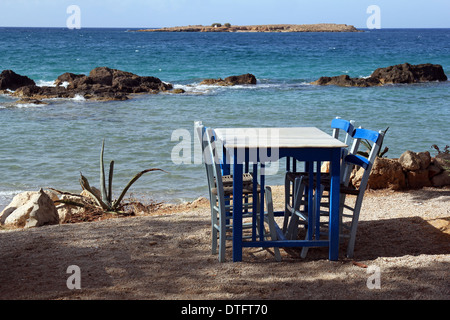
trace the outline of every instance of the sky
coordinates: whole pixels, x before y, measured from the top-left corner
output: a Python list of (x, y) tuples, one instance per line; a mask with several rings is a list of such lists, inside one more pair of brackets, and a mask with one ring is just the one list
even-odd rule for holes
[(145, 28), (193, 25), (197, 24), (208, 25), (215, 23), (230, 23), (234, 25), (277, 24), (342, 23), (365, 29), (374, 11), (366, 12), (370, 5), (376, 5), (379, 9), (378, 19), (380, 28), (450, 28), (450, 0), (259, 0), (0, 0), (0, 27), (66, 27), (68, 20), (75, 11), (66, 12), (70, 5), (76, 5), (79, 9), (78, 21), (81, 28), (96, 27)]

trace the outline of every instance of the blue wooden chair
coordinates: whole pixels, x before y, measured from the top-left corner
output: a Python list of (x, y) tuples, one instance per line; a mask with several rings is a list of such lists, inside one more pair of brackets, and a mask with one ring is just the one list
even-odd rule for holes
[[(295, 159), (291, 159), (287, 159), (285, 179), (285, 211), (283, 225), (283, 233), (287, 232), (288, 221), (292, 213), (295, 206), (293, 197), (295, 180), (296, 178), (308, 176), (308, 172), (299, 172), (297, 171)], [(355, 129), (354, 126), (355, 120), (344, 120), (339, 117), (337, 117), (331, 121), (332, 135), (335, 139), (340, 139), (349, 146), (350, 146)], [(346, 169), (341, 170), (341, 183), (345, 183), (344, 179), (349, 178), (350, 174)], [(330, 178), (328, 171), (321, 174), (323, 180), (329, 180)], [(341, 160), (349, 153), (348, 147), (342, 150)], [(341, 132), (345, 133), (343, 140), (342, 137)], [(292, 160), (292, 169), (290, 161)], [(301, 203), (297, 203), (298, 206)]]
[[(201, 142), (207, 176), (211, 214), (212, 238), (212, 253), (217, 255), (217, 246), (219, 250), (219, 261), (224, 263), (225, 259), (226, 240), (231, 240), (231, 237), (226, 235), (232, 230), (232, 209), (233, 179), (231, 175), (222, 175), (222, 172), (215, 144), (215, 135), (213, 129), (204, 127), (201, 123), (195, 122), (195, 128), (197, 135)], [(253, 199), (253, 176), (246, 172), (243, 177), (243, 195), (244, 199), (243, 208), (244, 209), (243, 218), (249, 220), (253, 218), (253, 200), (256, 200), (256, 214), (258, 227), (254, 228), (259, 231), (259, 199), (260, 189), (258, 184), (257, 189), (258, 195), (257, 199)], [(266, 212), (265, 216), (265, 220), (269, 225), (269, 229), (271, 238), (276, 239), (275, 225), (273, 213)], [(253, 224), (251, 220), (250, 222), (243, 223), (243, 229), (254, 229)], [(281, 260), (279, 249), (275, 248), (275, 257), (277, 261)], [(243, 238), (251, 238), (250, 234)]]
[[(385, 133), (359, 128), (354, 131), (353, 135), (354, 141), (349, 154), (345, 156), (343, 163), (348, 176), (354, 167), (361, 167), (364, 171), (359, 188), (356, 189), (349, 185), (349, 177), (345, 177), (340, 186), (340, 238), (348, 238), (346, 257), (353, 257), (356, 238), (357, 229), (361, 208), (371, 169), (381, 147)], [(301, 210), (298, 205), (305, 195), (301, 186), (305, 183), (301, 177), (297, 177), (295, 184), (295, 188), (300, 191), (295, 194), (294, 202), (296, 206), (289, 223), (288, 228), (290, 232), (289, 236), (292, 237), (299, 222), (305, 224), (307, 220), (307, 213), (305, 209)], [(372, 144), (368, 158), (363, 157), (357, 154), (362, 138)], [(352, 206), (345, 203), (346, 195), (356, 195), (355, 204)], [(323, 191), (329, 191), (330, 186), (326, 179), (321, 186), (320, 191), (320, 197)], [(305, 257), (308, 250), (306, 247), (302, 249), (301, 257)], [(320, 214), (325, 216), (329, 216), (329, 210), (323, 211), (321, 209)], [(325, 221), (321, 226), (328, 226), (328, 221)], [(328, 203), (321, 203), (321, 206), (328, 207)], [(345, 218), (350, 220), (347, 222), (343, 220)], [(350, 214), (345, 212), (350, 210)]]

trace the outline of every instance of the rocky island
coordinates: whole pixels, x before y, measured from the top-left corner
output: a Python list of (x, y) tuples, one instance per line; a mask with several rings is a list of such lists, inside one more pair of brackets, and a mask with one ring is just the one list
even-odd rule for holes
[(351, 25), (343, 24), (326, 23), (314, 24), (282, 24), (260, 25), (255, 25), (241, 26), (226, 24), (222, 25), (222, 24), (217, 23), (210, 26), (195, 25), (172, 27), (145, 29), (137, 30), (140, 32), (363, 32)]

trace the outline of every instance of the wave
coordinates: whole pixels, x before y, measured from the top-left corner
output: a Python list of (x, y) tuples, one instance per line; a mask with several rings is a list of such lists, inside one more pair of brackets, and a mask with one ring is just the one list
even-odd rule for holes
[[(56, 87), (55, 81), (38, 80), (37, 82), (36, 80), (36, 85), (40, 87), (44, 86), (49, 87)], [(69, 84), (69, 82), (64, 82), (59, 85), (62, 86), (66, 88)]]
[(224, 91), (229, 90), (284, 90), (303, 89), (306, 87), (312, 86), (310, 82), (303, 79), (297, 80), (285, 80), (287, 81), (264, 79), (258, 79), (256, 85), (240, 85), (226, 86), (205, 84), (201, 84), (201, 82), (194, 82), (186, 84), (177, 84), (173, 83), (174, 89), (181, 89), (185, 91), (184, 94), (213, 94)]

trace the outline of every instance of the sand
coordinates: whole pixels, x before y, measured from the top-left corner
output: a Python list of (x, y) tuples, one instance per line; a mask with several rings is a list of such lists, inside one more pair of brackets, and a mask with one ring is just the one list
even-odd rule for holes
[[(339, 261), (330, 262), (326, 248), (311, 249), (305, 259), (299, 258), (299, 249), (281, 250), (282, 262), (275, 262), (272, 250), (244, 249), (242, 262), (232, 263), (230, 243), (227, 248), (227, 262), (219, 263), (216, 256), (211, 254), (210, 217), (208, 201), (166, 207), (150, 215), (145, 216), (108, 219), (104, 221), (47, 226), (25, 230), (1, 230), (0, 235), (1, 248), (0, 299), (114, 299), (209, 300), (226, 299), (265, 300), (356, 299), (372, 300), (385, 299), (450, 299), (450, 189), (425, 188), (420, 190), (401, 192), (386, 190), (367, 192), (364, 200), (353, 259), (345, 258), (345, 243), (341, 244)], [(67, 283), (76, 284), (72, 272), (67, 273), (69, 266), (79, 266), (81, 289), (69, 289)], [(281, 188), (276, 187), (274, 192), (276, 206), (282, 204)]]

